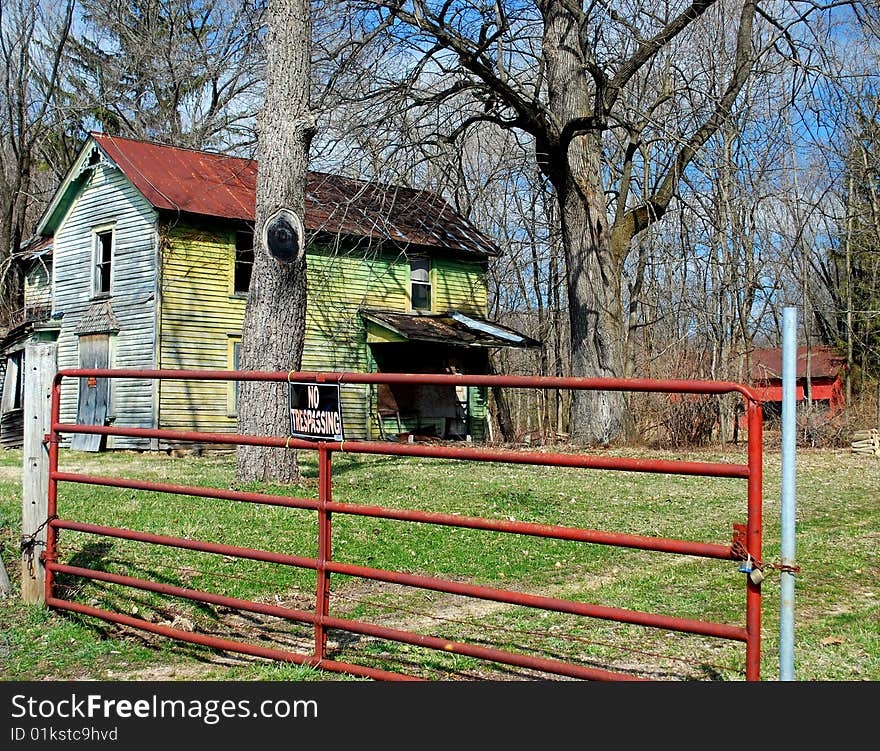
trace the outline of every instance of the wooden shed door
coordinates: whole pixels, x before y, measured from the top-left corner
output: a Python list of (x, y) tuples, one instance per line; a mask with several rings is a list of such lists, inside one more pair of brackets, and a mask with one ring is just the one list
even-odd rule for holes
[[(103, 378), (80, 378), (77, 419), (77, 424), (92, 425), (104, 425), (107, 417), (109, 397), (109, 379)], [(109, 368), (109, 334), (95, 334), (79, 336), (79, 359), (81, 368)], [(73, 434), (71, 448), (75, 450), (96, 452), (101, 450), (103, 435)]]

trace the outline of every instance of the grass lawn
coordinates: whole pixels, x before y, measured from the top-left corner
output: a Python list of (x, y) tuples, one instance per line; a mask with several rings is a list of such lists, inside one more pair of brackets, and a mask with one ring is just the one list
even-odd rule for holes
[[(731, 539), (733, 523), (745, 523), (745, 481), (337, 454), (334, 458), (334, 500), (726, 543)], [(745, 580), (734, 563), (503, 534), (335, 514), (333, 559), (369, 566), (431, 575), (593, 603), (740, 625), (744, 624)], [(879, 680), (880, 670), (880, 461), (842, 451), (799, 451), (795, 670), (799, 681)], [(331, 613), (404, 629), (664, 680), (743, 680), (743, 644), (543, 611), (332, 575)], [(177, 643), (99, 620), (22, 605), (17, 598), (21, 452), (0, 452), (0, 540), (14, 595), (0, 603), (0, 674), (6, 679), (348, 680), (345, 676)], [(59, 488), (59, 515), (63, 518), (308, 556), (317, 555), (315, 512), (66, 483)], [(63, 531), (60, 537), (60, 561), (309, 611), (314, 605), (315, 572)], [(311, 627), (96, 582), (60, 577), (58, 586), (63, 597), (156, 622), (306, 653), (311, 652)], [(330, 633), (335, 659), (445, 680), (534, 678), (525, 670), (336, 631)], [(199, 457), (128, 453), (95, 455), (62, 451), (61, 469), (207, 486), (234, 487), (234, 455), (215, 453)], [(778, 678), (779, 574), (770, 571), (763, 586), (762, 678)], [(765, 454), (765, 561), (778, 561), (780, 456), (772, 447)], [(296, 488), (268, 488), (269, 492), (317, 497), (315, 457), (302, 453), (303, 482)], [(744, 463), (742, 452), (677, 454), (640, 451), (627, 454)]]

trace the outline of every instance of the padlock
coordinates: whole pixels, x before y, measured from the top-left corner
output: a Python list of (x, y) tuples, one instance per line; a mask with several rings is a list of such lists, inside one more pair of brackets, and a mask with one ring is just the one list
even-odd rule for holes
[(741, 562), (737, 570), (741, 573), (751, 574), (753, 570), (753, 566), (750, 554), (747, 559)]
[(759, 568), (755, 567), (749, 574), (750, 579), (755, 586), (760, 585), (764, 578), (764, 572)]

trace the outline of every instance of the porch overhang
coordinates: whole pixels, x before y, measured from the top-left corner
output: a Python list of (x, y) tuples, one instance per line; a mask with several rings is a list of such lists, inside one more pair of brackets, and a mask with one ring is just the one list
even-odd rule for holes
[(367, 326), (367, 342), (371, 344), (402, 342), (428, 342), (455, 346), (492, 348), (499, 347), (532, 348), (541, 347), (541, 342), (491, 320), (453, 310), (441, 314), (431, 313), (402, 313), (373, 309), (362, 309), (360, 313)]

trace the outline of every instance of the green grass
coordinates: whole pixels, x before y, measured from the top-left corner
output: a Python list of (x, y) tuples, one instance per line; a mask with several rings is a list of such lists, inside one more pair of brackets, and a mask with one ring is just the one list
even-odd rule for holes
[[(342, 455), (334, 456), (334, 500), (726, 543), (730, 542), (733, 524), (745, 522), (745, 481), (492, 464)], [(744, 623), (744, 579), (733, 563), (488, 532), (334, 514), (333, 558), (343, 561), (606, 605), (735, 624)], [(880, 502), (880, 461), (840, 451), (804, 451), (798, 457), (798, 574), (796, 594), (796, 672), (800, 680), (880, 680)], [(744, 647), (725, 641), (476, 600), (333, 575), (330, 612), (398, 628), (666, 680), (743, 680)], [(6, 680), (73, 679), (345, 680), (345, 676), (217, 652), (92, 619), (25, 606), (15, 596), (0, 603), (0, 672)], [(60, 517), (313, 557), (318, 550), (315, 512), (64, 483), (59, 490)], [(60, 538), (61, 561), (306, 610), (314, 608), (315, 572), (63, 531)], [(199, 631), (308, 654), (312, 647), (312, 628), (102, 583), (59, 577), (63, 597), (160, 623), (188, 623)], [(441, 679), (534, 677), (525, 671), (451, 654), (333, 632), (334, 659)], [(232, 454), (176, 457), (130, 453), (95, 455), (62, 452), (62, 469), (205, 486), (236, 487)], [(20, 532), (20, 451), (0, 452), (0, 532), (7, 569), (17, 585), (16, 549)], [(779, 574), (770, 572), (764, 584), (762, 677), (778, 677)], [(771, 450), (765, 455), (765, 561), (779, 559), (779, 455)], [(313, 455), (302, 453), (300, 487), (260, 489), (305, 497), (317, 496), (317, 470)], [(743, 462), (742, 452), (679, 454), (640, 451), (641, 456)]]

